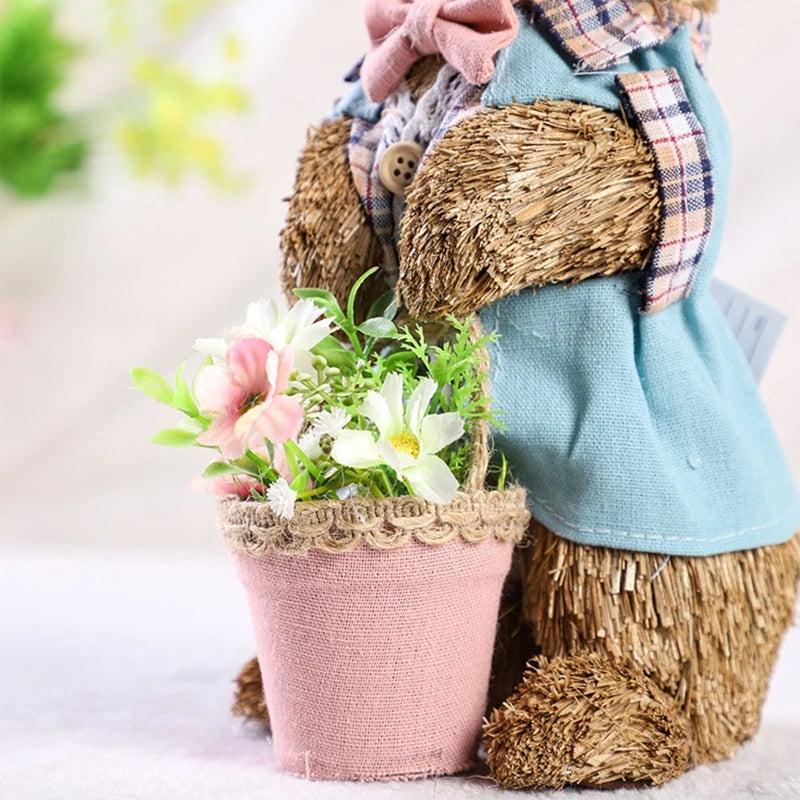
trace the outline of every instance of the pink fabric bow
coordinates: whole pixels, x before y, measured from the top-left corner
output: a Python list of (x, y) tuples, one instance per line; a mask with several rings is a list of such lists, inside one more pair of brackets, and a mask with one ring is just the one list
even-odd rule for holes
[(423, 56), (440, 53), (451, 66), (458, 70), (472, 83), (478, 85), (488, 82), (494, 71), (494, 57), (498, 51), (510, 45), (517, 35), (519, 24), (512, 0), (364, 0), (364, 11), (371, 45), (361, 69), (363, 87), (369, 99), (374, 102), (383, 101), (397, 88), (413, 64)]

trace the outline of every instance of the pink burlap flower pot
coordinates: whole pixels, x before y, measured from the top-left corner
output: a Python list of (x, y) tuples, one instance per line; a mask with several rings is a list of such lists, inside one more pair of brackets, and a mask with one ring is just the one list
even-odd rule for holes
[[(455, 506), (457, 519), (481, 517), (480, 524), (465, 527), (466, 537), (447, 518), (447, 507), (438, 508), (416, 498), (403, 498), (406, 510), (420, 512), (399, 522), (419, 521), (422, 525), (397, 528), (392, 501), (367, 501), (370, 529), (355, 536), (342, 529), (342, 520), (332, 520), (327, 538), (316, 538), (303, 554), (280, 552), (297, 546), (287, 531), (246, 521), (248, 516), (270, 514), (262, 503), (223, 503), (223, 519), (236, 534), (226, 538), (249, 602), (277, 759), (283, 771), (314, 779), (375, 780), (453, 774), (474, 766), (486, 701), (501, 590), (510, 565), (513, 548), (527, 521), (523, 496), (499, 537), (486, 529), (486, 518), (492, 517), (492, 494), (507, 501), (511, 492), (482, 494), (489, 506), (464, 495)], [(347, 510), (347, 502), (339, 504), (351, 518), (359, 516), (358, 503)], [(265, 531), (271, 545), (264, 546)]]

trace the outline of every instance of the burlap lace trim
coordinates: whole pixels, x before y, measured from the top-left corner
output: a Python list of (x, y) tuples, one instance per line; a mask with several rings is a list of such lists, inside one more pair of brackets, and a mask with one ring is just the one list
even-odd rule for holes
[(517, 542), (525, 535), (530, 516), (526, 506), (524, 489), (516, 488), (510, 490), (460, 494), (448, 505), (437, 505), (415, 496), (376, 499), (355, 498), (339, 502), (316, 501), (297, 504), (293, 520), (278, 518), (266, 503), (228, 499), (219, 504), (219, 526), (222, 541), (227, 550), (260, 556), (271, 550), (286, 554), (304, 554), (313, 548), (332, 553), (351, 551), (362, 542), (375, 549), (386, 550), (402, 547), (414, 539), (426, 545), (443, 544), (459, 537), (468, 542), (479, 543), (493, 537), (499, 540)]

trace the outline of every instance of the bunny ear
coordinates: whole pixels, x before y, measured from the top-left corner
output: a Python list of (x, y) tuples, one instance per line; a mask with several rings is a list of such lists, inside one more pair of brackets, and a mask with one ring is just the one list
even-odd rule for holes
[(459, 70), (470, 82), (478, 85), (487, 82), (493, 74), (495, 54), (514, 40), (518, 32), (519, 22), (511, 0), (369, 0), (363, 5), (371, 46), (362, 66), (361, 75), (366, 94), (372, 102), (381, 102), (397, 89), (410, 68), (422, 56), (439, 52), (450, 65)]

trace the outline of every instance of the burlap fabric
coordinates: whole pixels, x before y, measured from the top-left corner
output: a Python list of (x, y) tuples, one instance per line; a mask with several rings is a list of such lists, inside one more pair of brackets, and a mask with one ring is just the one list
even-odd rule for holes
[(278, 763), (285, 771), (312, 779), (376, 780), (453, 774), (474, 765), (487, 694), (500, 595), (515, 543), (523, 536), (528, 520), (524, 491), (462, 493), (448, 506), (437, 506), (415, 497), (300, 504), (294, 521), (276, 519), (266, 504), (228, 499), (220, 505), (220, 526), (224, 545), (233, 552), (238, 574), (247, 592)]

